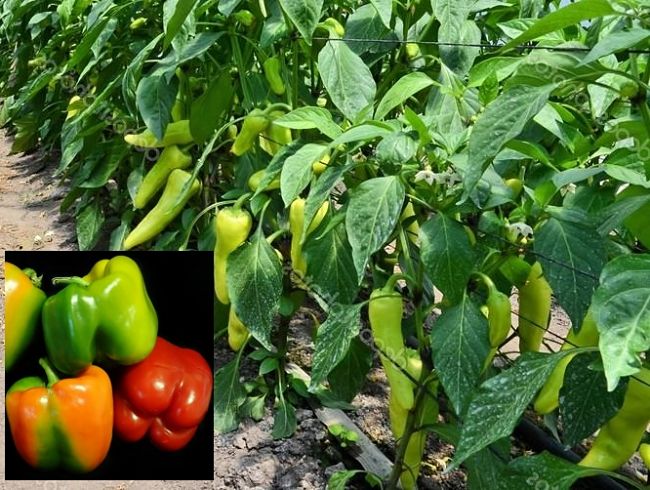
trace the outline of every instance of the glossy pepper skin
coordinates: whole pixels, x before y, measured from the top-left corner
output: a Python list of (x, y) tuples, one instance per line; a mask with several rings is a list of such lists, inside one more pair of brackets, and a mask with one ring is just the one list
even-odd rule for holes
[(273, 93), (277, 95), (283, 95), (286, 90), (285, 85), (280, 72), (281, 70), (281, 63), (278, 57), (274, 56), (268, 58), (263, 64), (263, 71), (266, 79)]
[(228, 342), (231, 349), (236, 352), (240, 350), (248, 338), (249, 336), (249, 331), (236, 314), (233, 307), (231, 305), (229, 313), (229, 317), (227, 329), (228, 338)]
[(154, 134), (148, 129), (141, 133), (137, 134), (131, 134), (125, 135), (124, 139), (126, 143), (137, 147), (148, 148), (155, 148), (164, 147), (172, 145), (182, 145), (189, 144), (194, 142), (190, 129), (190, 121), (186, 119), (170, 123), (168, 125), (162, 140), (158, 140)]
[[(612, 471), (617, 469), (629, 460), (636, 450), (640, 443), (650, 419), (650, 369), (644, 366), (640, 371), (630, 378), (622, 406), (616, 414), (602, 426), (589, 452), (578, 464), (582, 466), (592, 467)], [(634, 378), (642, 380), (645, 384)]]
[(511, 304), (508, 295), (498, 290), (492, 281), (488, 279), (488, 295), (486, 301), (488, 313), (489, 338), (491, 349), (485, 363), (485, 367), (491, 364), (498, 348), (506, 339), (510, 330), (511, 324)]
[(9, 371), (16, 361), (32, 340), (41, 314), (41, 310), (46, 298), (45, 294), (40, 288), (40, 279), (33, 270), (29, 269), (22, 270), (13, 264), (5, 261), (5, 367)]
[(400, 219), (400, 223), (408, 222), (406, 225), (405, 231), (409, 240), (416, 245), (419, 243), (419, 234), (420, 228), (418, 223), (413, 205), (411, 201), (408, 201), (401, 214)]
[[(266, 170), (262, 169), (252, 174), (249, 178), (247, 182), (248, 186), (251, 190), (255, 192), (259, 187), (262, 180), (265, 174)], [(263, 190), (265, 191), (276, 190), (280, 188), (280, 178), (276, 176)]]
[(646, 443), (644, 443), (640, 445), (639, 449), (639, 453), (645, 464), (647, 468), (650, 468), (650, 444)]
[(109, 260), (100, 261), (85, 278), (59, 278), (58, 283), (70, 282), (67, 287), (46, 301), (42, 313), (44, 335), (48, 356), (57, 370), (69, 374), (76, 374), (91, 365), (95, 359), (107, 359), (126, 365), (138, 362), (148, 356), (155, 344), (158, 326), (157, 315), (148, 295), (140, 269), (132, 259), (124, 256), (117, 256)]
[(167, 147), (162, 151), (158, 160), (144, 177), (134, 199), (134, 207), (137, 209), (143, 209), (151, 199), (165, 184), (169, 176), (174, 169), (184, 169), (190, 166), (192, 159), (188, 154), (180, 150), (177, 145), (172, 145)]
[(113, 403), (111, 383), (107, 374), (98, 366), (89, 366), (76, 377), (59, 380), (45, 360), (41, 359), (40, 363), (46, 371), (48, 378), (48, 386), (38, 377), (25, 378), (16, 382), (7, 392), (6, 409), (13, 440), (20, 455), (27, 463), (36, 468), (48, 469), (61, 468), (80, 473), (90, 472), (100, 465), (107, 455), (112, 438), (113, 420)]
[(186, 446), (194, 436), (209, 408), (213, 387), (213, 377), (211, 368), (202, 356), (194, 350), (179, 347), (159, 337), (151, 354), (139, 363), (125, 368), (114, 388), (115, 432), (120, 438), (129, 442), (139, 441), (147, 435), (153, 444), (158, 448), (165, 451), (176, 451)]
[(237, 156), (241, 156), (250, 150), (253, 146), (258, 135), (268, 127), (270, 123), (269, 117), (260, 109), (253, 109), (244, 119), (241, 130), (237, 135), (230, 151)]
[(290, 206), (289, 215), (290, 230), (292, 237), (290, 255), (291, 253), (292, 268), (299, 276), (304, 277), (307, 271), (307, 264), (304, 256), (302, 252), (302, 247), (305, 240), (320, 224), (323, 220), (329, 208), (329, 201), (325, 201), (321, 206), (305, 231), (305, 226), (304, 213), (306, 201), (302, 198), (298, 198), (293, 201)]
[[(189, 173), (180, 169), (175, 169), (170, 173), (162, 194), (158, 202), (128, 235), (124, 241), (123, 246), (126, 251), (150, 240), (160, 234), (182, 211), (189, 200), (202, 189), (201, 183)], [(184, 187), (189, 184), (189, 192), (183, 195)]]
[(403, 313), (402, 297), (398, 292), (382, 289), (376, 289), (371, 294), (368, 309), (369, 321), (373, 335), (374, 341), (380, 352), (380, 359), (388, 380), (392, 395), (395, 399), (395, 403), (399, 404), (404, 410), (410, 410), (414, 404), (414, 384), (395, 364), (406, 365), (408, 357), (402, 333), (401, 324)]
[[(575, 354), (571, 354), (559, 361), (539, 393), (534, 403), (534, 410), (541, 415), (547, 414), (555, 410), (559, 405), (559, 394), (562, 387), (565, 374), (568, 365), (575, 356)], [(569, 350), (577, 347), (598, 346), (599, 337), (597, 326), (589, 310), (583, 321), (580, 331), (577, 333), (571, 328), (560, 350)]]
[(272, 111), (269, 115), (270, 121), (269, 125), (260, 133), (259, 140), (260, 148), (273, 157), (282, 147), (287, 145), (292, 142), (292, 134), (290, 129), (276, 124), (272, 121), (284, 115), (283, 111)]
[[(404, 490), (415, 489), (428, 432), (423, 427), (436, 423), (439, 411), (438, 403), (435, 397), (437, 393), (437, 381), (432, 380), (427, 382), (427, 389), (415, 415), (415, 429), (408, 442), (404, 456), (402, 472), (399, 479)], [(389, 399), (389, 418), (391, 429), (396, 440), (401, 440), (404, 435), (409, 410), (403, 407), (399, 402), (398, 393), (391, 388)], [(417, 380), (422, 380), (422, 362), (417, 352), (411, 349), (406, 349), (406, 362), (404, 366), (411, 377)], [(415, 390), (415, 385), (411, 382), (412, 389)]]
[(245, 242), (249, 235), (252, 227), (252, 216), (244, 209), (238, 208), (234, 207), (222, 209), (217, 213), (215, 221), (215, 227), (216, 243), (214, 251), (214, 272), (215, 292), (218, 300), (225, 305), (230, 303), (227, 283), (226, 268), (228, 256), (241, 245)]
[(545, 332), (547, 328), (551, 309), (551, 301), (552, 289), (544, 277), (540, 262), (535, 262), (532, 266), (525, 284), (519, 290), (519, 326), (518, 331), (520, 339), (520, 352), (539, 351)]

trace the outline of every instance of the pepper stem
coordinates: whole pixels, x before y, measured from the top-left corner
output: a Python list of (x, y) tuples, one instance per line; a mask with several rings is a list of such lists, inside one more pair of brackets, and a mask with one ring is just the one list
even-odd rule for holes
[(235, 202), (233, 206), (234, 210), (238, 210), (242, 207), (243, 203), (247, 201), (250, 197), (252, 193), (249, 192), (244, 194), (238, 198)]
[(91, 283), (78, 276), (72, 276), (70, 277), (56, 277), (52, 279), (52, 284), (54, 285), (65, 284), (63, 285), (75, 284), (84, 287), (88, 287)]
[(39, 363), (46, 373), (48, 381), (48, 388), (52, 386), (59, 381), (59, 377), (56, 374), (46, 358), (40, 358)]
[(385, 285), (381, 290), (385, 292), (389, 292), (393, 291), (398, 280), (408, 280), (409, 278), (405, 274), (401, 273), (394, 273), (388, 280)]
[(30, 280), (35, 287), (40, 288), (42, 284), (42, 274), (40, 277), (34, 269), (28, 268), (24, 268), (26, 269), (22, 269), (22, 272), (29, 277)]
[(474, 275), (481, 280), (487, 289), (488, 290), (488, 294), (491, 295), (498, 291), (495, 284), (494, 283), (489, 276), (481, 272), (474, 272)]

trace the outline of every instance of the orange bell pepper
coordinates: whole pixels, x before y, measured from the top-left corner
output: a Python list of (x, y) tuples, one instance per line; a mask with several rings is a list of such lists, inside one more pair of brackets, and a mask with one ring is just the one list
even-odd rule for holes
[(107, 373), (97, 366), (89, 366), (77, 377), (60, 380), (44, 358), (38, 361), (46, 371), (48, 380), (47, 387), (40, 377), (30, 377), (19, 380), (7, 391), (6, 408), (12, 437), (18, 452), (25, 461), (33, 467), (45, 469), (61, 468), (80, 473), (90, 472), (100, 465), (107, 455), (112, 438), (113, 418), (113, 403), (111, 383)]

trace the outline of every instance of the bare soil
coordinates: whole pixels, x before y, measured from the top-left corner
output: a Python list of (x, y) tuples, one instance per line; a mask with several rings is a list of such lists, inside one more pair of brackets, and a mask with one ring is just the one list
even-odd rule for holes
[(55, 177), (56, 162), (38, 153), (23, 155), (10, 155), (11, 141), (4, 131), (0, 129), (0, 250), (73, 250), (77, 248), (71, 216), (59, 214), (60, 203), (65, 196), (65, 189), (59, 186)]

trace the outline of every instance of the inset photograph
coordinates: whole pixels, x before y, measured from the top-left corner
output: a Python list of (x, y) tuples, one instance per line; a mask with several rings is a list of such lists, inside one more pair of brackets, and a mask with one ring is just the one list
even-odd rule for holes
[(212, 253), (6, 252), (5, 272), (5, 463), (7, 480), (55, 479), (148, 480), (213, 480), (213, 320)]

